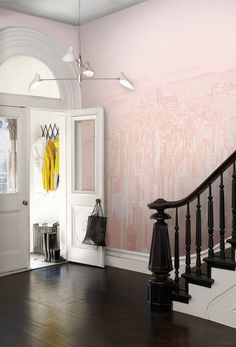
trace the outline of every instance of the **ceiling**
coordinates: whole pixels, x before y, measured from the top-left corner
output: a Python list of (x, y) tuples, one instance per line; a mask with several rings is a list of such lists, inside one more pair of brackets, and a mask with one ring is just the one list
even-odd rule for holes
[[(74, 25), (78, 24), (79, 0), (0, 0), (0, 8), (8, 9), (11, 10), (57, 21)], [(124, 9), (142, 2), (147, 0), (80, 0), (80, 24), (86, 23)]]

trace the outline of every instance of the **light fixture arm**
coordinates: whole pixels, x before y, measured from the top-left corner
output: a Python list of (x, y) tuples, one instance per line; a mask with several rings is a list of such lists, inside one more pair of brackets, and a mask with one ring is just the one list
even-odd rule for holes
[(113, 77), (115, 78), (111, 77), (102, 77), (88, 78), (84, 78), (83, 76), (83, 80), (87, 80), (85, 81), (90, 80), (120, 80), (120, 78), (118, 77)]
[[(85, 81), (90, 80), (120, 80), (120, 78), (116, 77), (112, 78), (114, 77), (109, 78), (111, 77), (103, 77), (99, 78), (99, 77), (94, 78), (90, 78), (82, 77), (81, 75), (81, 80), (87, 80)], [(40, 78), (39, 82), (46, 81), (61, 81), (72, 80), (76, 80), (77, 82), (78, 78), (52, 78), (50, 79)]]
[[(77, 81), (80, 85), (84, 79), (86, 81), (93, 80), (107, 80), (109, 81), (114, 80), (119, 81), (119, 82), (122, 86), (131, 90), (135, 89), (134, 88), (132, 82), (125, 76), (123, 72), (120, 73), (120, 77), (92, 77), (84, 76), (83, 73), (79, 72), (77, 77), (57, 78), (41, 78), (39, 74), (36, 74), (34, 78), (30, 84), (29, 85), (29, 91), (30, 91), (38, 86), (41, 82), (46, 81)], [(81, 60), (79, 60), (79, 65), (81, 62)]]
[(40, 80), (40, 82), (45, 81), (61, 81), (72, 80), (76, 80), (77, 82), (78, 78), (52, 78), (50, 79), (40, 78), (39, 82)]

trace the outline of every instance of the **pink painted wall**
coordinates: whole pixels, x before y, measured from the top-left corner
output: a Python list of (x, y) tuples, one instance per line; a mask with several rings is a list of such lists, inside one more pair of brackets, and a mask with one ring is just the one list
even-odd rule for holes
[[(105, 106), (106, 115), (106, 205), (108, 217), (108, 245), (112, 247), (145, 252), (149, 251), (153, 222), (148, 219), (151, 213), (146, 204), (160, 197), (170, 200), (183, 198), (201, 183), (236, 147), (236, 45), (234, 44), (236, 35), (236, 0), (179, 0), (148, 0), (143, 3), (102, 19), (84, 25), (82, 32), (83, 56), (90, 61), (98, 76), (118, 76), (119, 71), (124, 71), (134, 83), (135, 91), (124, 90), (117, 82), (84, 82), (82, 89), (82, 99), (83, 107)], [(207, 204), (203, 202), (204, 213)], [(218, 220), (214, 223), (218, 230)], [(216, 205), (216, 218), (218, 209)]]
[(77, 44), (75, 28), (73, 26), (61, 23), (40, 18), (11, 11), (0, 9), (0, 28), (8, 27), (11, 26), (16, 27), (20, 27), (32, 29), (43, 33), (53, 39), (58, 45), (62, 47), (66, 50), (70, 46), (76, 47)]

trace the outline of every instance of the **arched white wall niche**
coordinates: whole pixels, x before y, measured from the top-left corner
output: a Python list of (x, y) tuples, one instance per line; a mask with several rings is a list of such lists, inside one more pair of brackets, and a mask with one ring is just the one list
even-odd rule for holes
[(60, 92), (58, 84), (58, 81), (51, 80), (49, 84), (47, 81), (42, 82), (38, 87), (30, 91), (29, 90), (29, 86), (36, 71), (42, 78), (55, 79), (55, 77), (52, 73), (48, 66), (41, 61), (31, 56), (24, 56), (18, 55), (10, 58), (6, 60), (0, 66), (0, 93), (5, 93), (28, 96), (36, 96), (50, 98), (60, 99)]
[[(71, 64), (63, 63), (62, 58), (65, 52), (55, 44), (53, 40), (44, 34), (28, 28), (7, 27), (0, 30), (0, 64), (4, 63), (7, 59), (18, 55), (27, 56), (31, 56), (36, 58), (46, 64), (56, 78), (71, 77), (76, 77), (76, 72)], [(80, 108), (81, 103), (80, 92), (80, 88), (78, 83), (74, 81), (58, 81), (59, 90), (60, 90), (61, 99), (54, 99), (55, 102), (51, 102), (51, 108), (73, 109)], [(6, 103), (4, 104), (18, 105), (22, 104), (22, 96), (3, 94), (1, 96), (1, 104)], [(39, 97), (30, 97), (31, 100), (29, 105), (25, 104), (24, 106), (39, 107), (50, 107), (47, 99)]]

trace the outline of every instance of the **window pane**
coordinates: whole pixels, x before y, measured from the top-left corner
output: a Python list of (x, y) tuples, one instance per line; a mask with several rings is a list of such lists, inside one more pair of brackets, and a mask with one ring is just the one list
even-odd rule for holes
[(0, 194), (7, 193), (17, 193), (17, 120), (12, 118), (12, 119), (0, 117)]
[(95, 120), (81, 120), (75, 121), (74, 126), (75, 131), (74, 136), (75, 141), (74, 146), (75, 146), (74, 169), (74, 187), (75, 191), (95, 191)]

